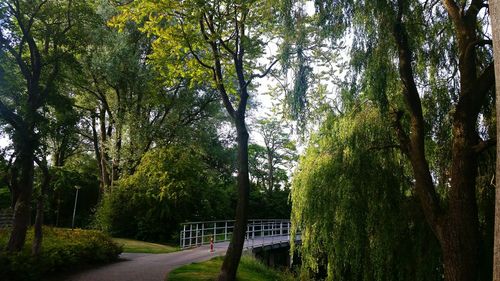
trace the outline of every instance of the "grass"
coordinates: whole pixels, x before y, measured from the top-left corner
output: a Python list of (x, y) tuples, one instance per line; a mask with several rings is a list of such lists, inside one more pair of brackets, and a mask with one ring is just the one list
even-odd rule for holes
[[(291, 274), (278, 271), (267, 267), (253, 257), (246, 255), (242, 256), (240, 264), (238, 268), (237, 279), (239, 281), (288, 281), (295, 280)], [(218, 257), (207, 261), (199, 263), (194, 263), (180, 267), (171, 272), (167, 278), (168, 281), (211, 281), (216, 279), (224, 257)]]
[(180, 248), (176, 247), (160, 244), (145, 242), (136, 240), (120, 238), (113, 238), (114, 242), (123, 246), (123, 252), (134, 253), (150, 253), (154, 254), (167, 253), (178, 251)]

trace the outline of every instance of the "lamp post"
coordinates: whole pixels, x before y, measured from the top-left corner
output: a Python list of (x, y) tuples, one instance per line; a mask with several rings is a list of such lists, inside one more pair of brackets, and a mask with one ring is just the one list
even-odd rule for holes
[(74, 225), (76, 210), (77, 203), (79, 190), (80, 189), (82, 188), (79, 186), (75, 186), (76, 190), (74, 205), (74, 207), (72, 219), (72, 229), (74, 229)]

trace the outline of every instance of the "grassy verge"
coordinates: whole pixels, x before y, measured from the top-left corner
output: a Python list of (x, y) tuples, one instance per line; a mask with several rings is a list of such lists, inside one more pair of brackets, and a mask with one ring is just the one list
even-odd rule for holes
[[(278, 271), (267, 267), (251, 256), (243, 255), (238, 269), (237, 278), (238, 281), (290, 281), (295, 280), (291, 274)], [(208, 261), (190, 264), (176, 269), (170, 273), (166, 280), (170, 281), (211, 281), (216, 279), (224, 257), (218, 257)]]
[(120, 238), (113, 238), (113, 241), (123, 247), (123, 252), (134, 253), (153, 253), (151, 254), (168, 253), (178, 251), (180, 248), (176, 247), (165, 245), (146, 242), (136, 240)]
[[(113, 242), (111, 238), (99, 231), (75, 229), (76, 230), (44, 227), (43, 231), (44, 235), (40, 256), (36, 257), (31, 256), (31, 245), (33, 238), (33, 231), (31, 228), (27, 234), (25, 246), (21, 252), (13, 254), (0, 251), (0, 279), (12, 281), (17, 280), (29, 281), (30, 280), (42, 280), (54, 274), (69, 270), (73, 270), (91, 265), (101, 264), (116, 260), (121, 251), (121, 247)], [(0, 248), (5, 249), (10, 231), (6, 229), (0, 229)]]

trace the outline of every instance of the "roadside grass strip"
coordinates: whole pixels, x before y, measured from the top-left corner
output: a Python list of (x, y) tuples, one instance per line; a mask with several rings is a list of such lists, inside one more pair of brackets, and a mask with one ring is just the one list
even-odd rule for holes
[(136, 240), (121, 238), (113, 238), (113, 241), (118, 244), (123, 246), (123, 252), (130, 253), (149, 253), (153, 254), (168, 253), (179, 251), (180, 248), (167, 245), (160, 244), (140, 241)]
[[(283, 272), (267, 267), (255, 258), (248, 255), (243, 255), (238, 269), (237, 278), (238, 281), (288, 281), (295, 280), (291, 273)], [(216, 257), (208, 261), (186, 265), (172, 271), (166, 279), (168, 281), (211, 281), (216, 280), (223, 261), (223, 257)]]

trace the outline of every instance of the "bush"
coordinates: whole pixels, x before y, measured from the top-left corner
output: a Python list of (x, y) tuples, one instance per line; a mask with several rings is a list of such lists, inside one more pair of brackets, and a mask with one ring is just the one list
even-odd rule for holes
[[(121, 247), (113, 242), (110, 237), (99, 231), (75, 229), (75, 230), (44, 227), (43, 231), (44, 235), (41, 252), (39, 257), (35, 257), (31, 256), (31, 242), (33, 238), (33, 231), (31, 228), (28, 232), (26, 244), (22, 252), (11, 254), (4, 251), (0, 252), (0, 276), (5, 277), (7, 281), (22, 280), (40, 280), (45, 276), (71, 268), (104, 263), (116, 260), (122, 251)], [(0, 230), (0, 245), (1, 249), (5, 249), (8, 238), (10, 232), (4, 229)]]
[(232, 189), (232, 182), (228, 183), (221, 179), (220, 173), (212, 168), (204, 160), (202, 152), (192, 147), (180, 147), (174, 146), (167, 148), (157, 148), (146, 153), (136, 171), (133, 175), (121, 179), (115, 185), (112, 190), (104, 196), (97, 209), (95, 220), (95, 227), (118, 237), (125, 237), (148, 241), (178, 241), (175, 236), (179, 229), (179, 223), (189, 220), (214, 220), (233, 216), (233, 212), (230, 207), (230, 197)]

